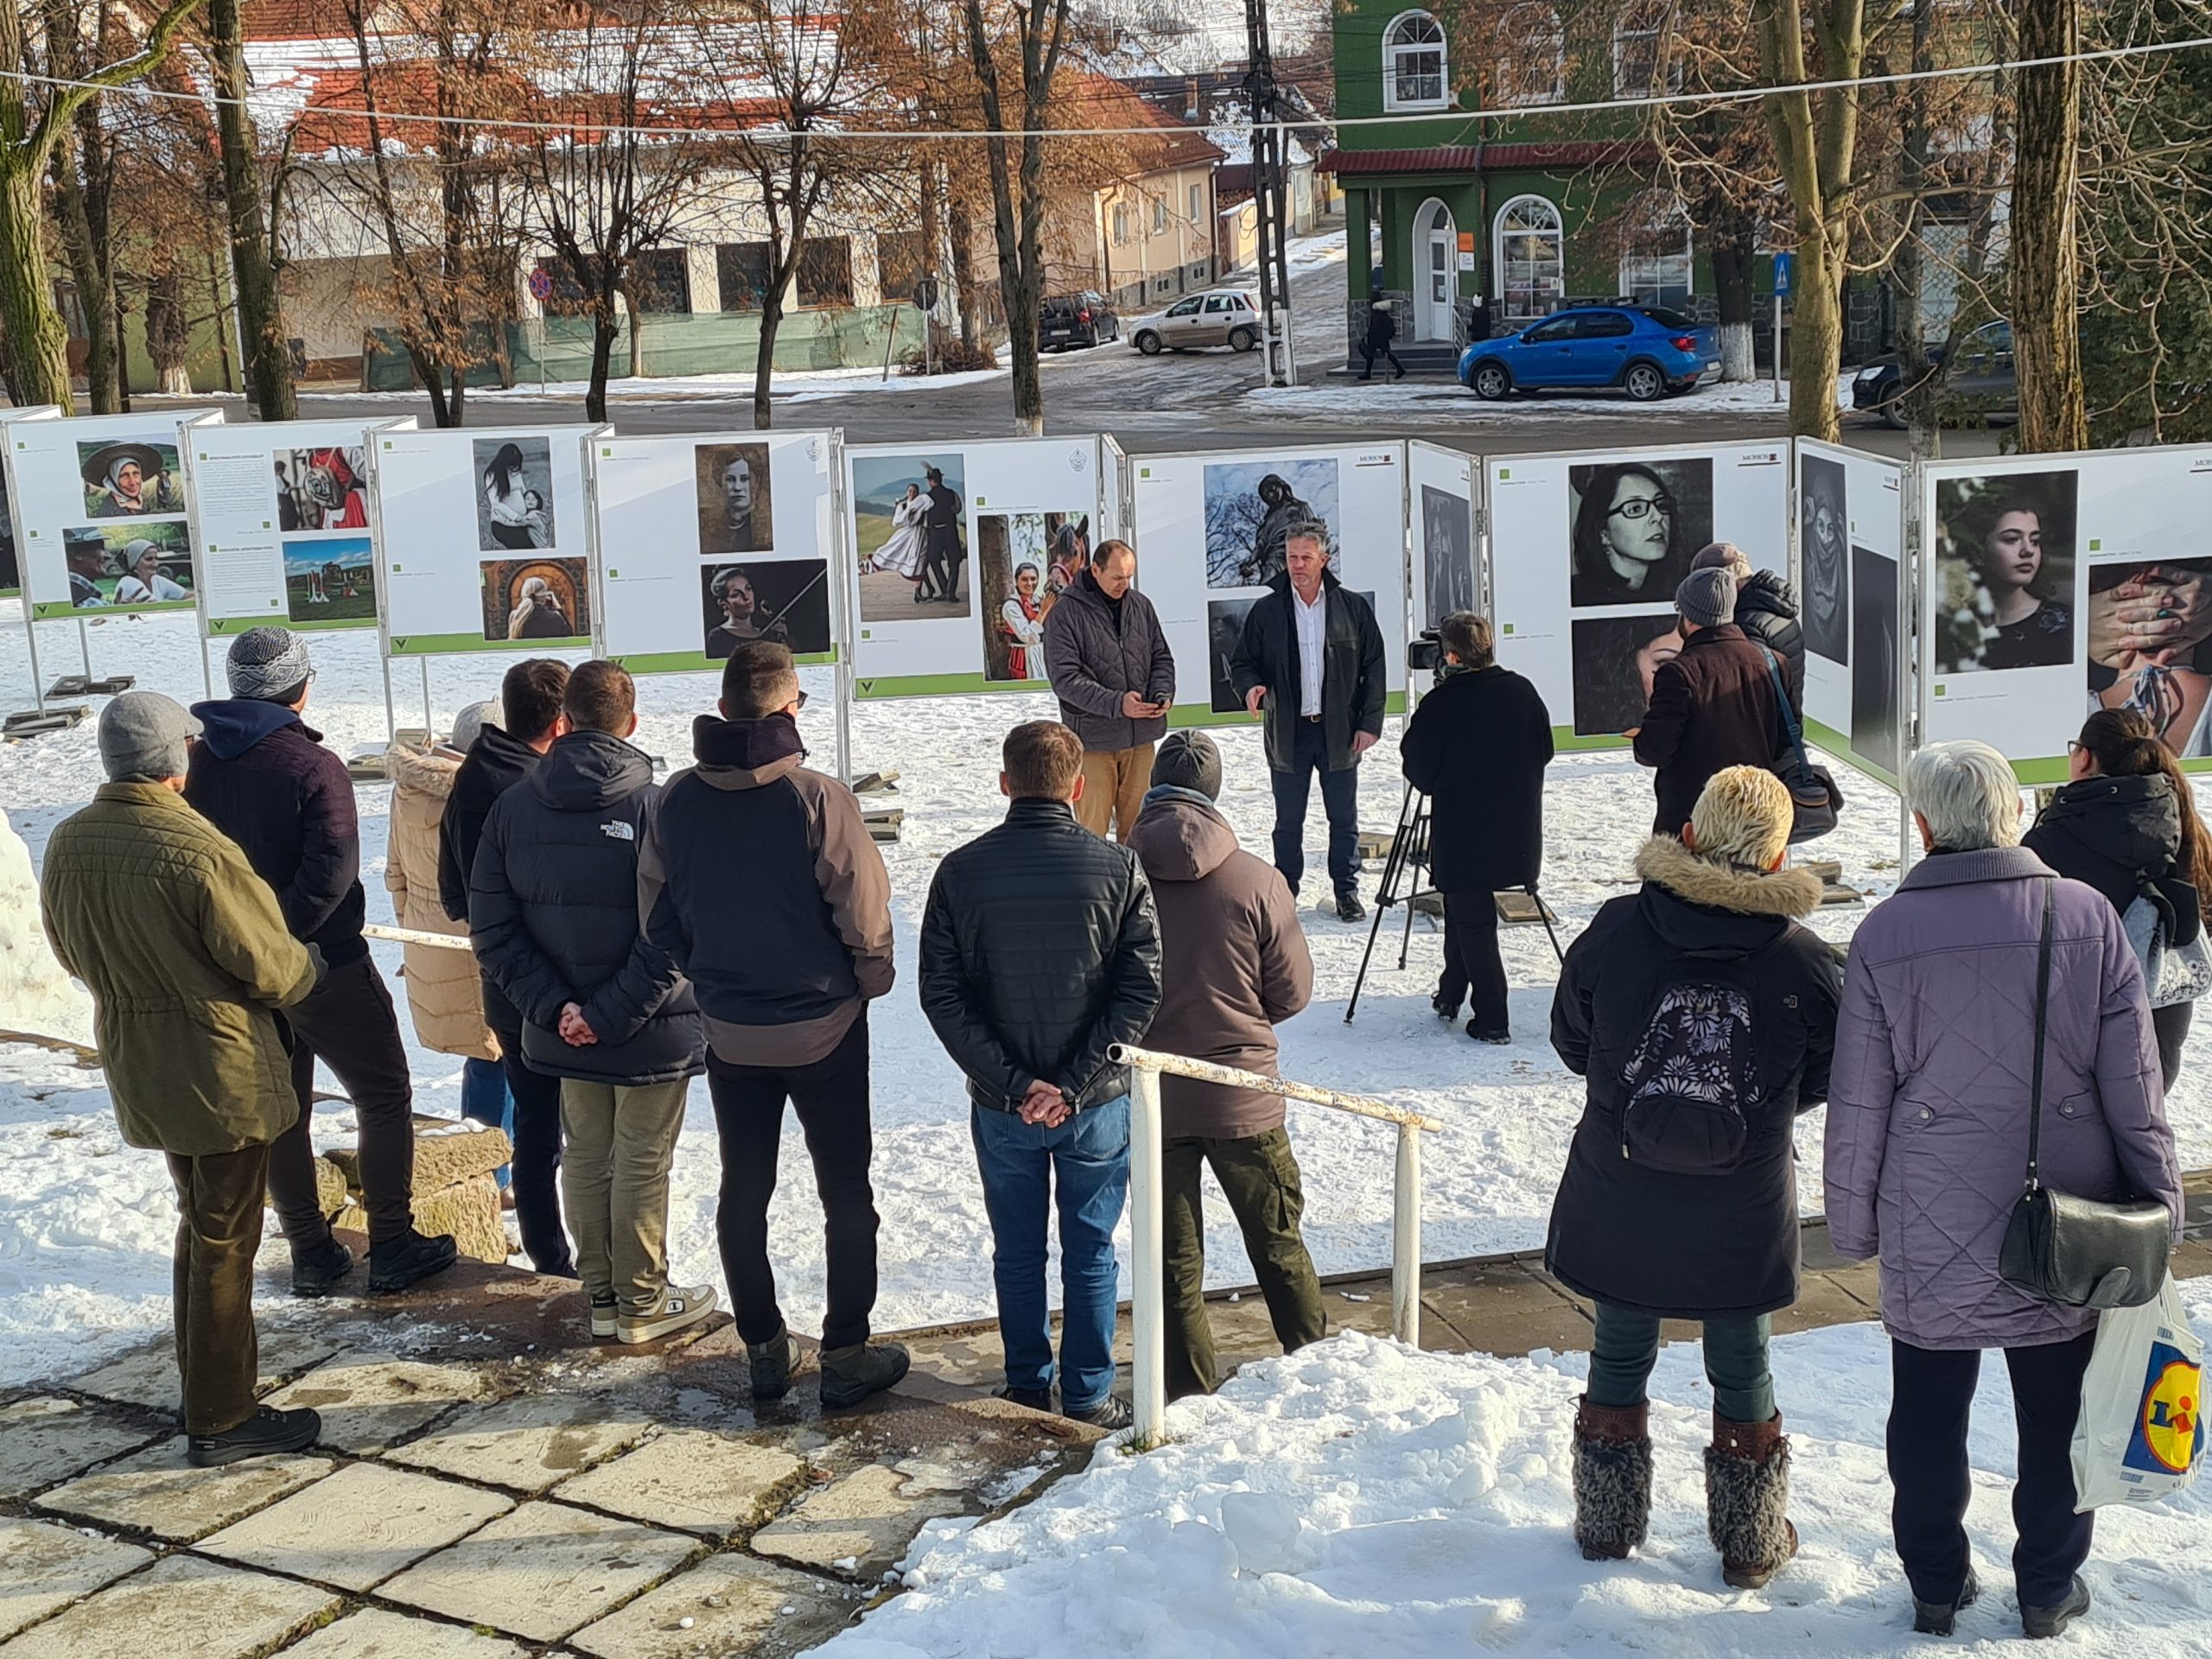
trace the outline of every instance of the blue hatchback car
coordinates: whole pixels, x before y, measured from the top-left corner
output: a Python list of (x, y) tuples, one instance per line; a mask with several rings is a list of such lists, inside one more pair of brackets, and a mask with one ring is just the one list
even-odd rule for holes
[(1530, 323), (1516, 334), (1474, 342), (1463, 352), (1458, 368), (1459, 379), (1484, 399), (1500, 399), (1516, 391), (1618, 388), (1636, 401), (1652, 401), (1718, 377), (1719, 366), (1717, 332), (1670, 309), (1655, 306), (1590, 306), (1562, 310)]

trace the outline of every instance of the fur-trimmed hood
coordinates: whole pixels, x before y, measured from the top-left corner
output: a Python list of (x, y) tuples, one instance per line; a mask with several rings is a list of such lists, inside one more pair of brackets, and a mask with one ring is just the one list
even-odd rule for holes
[(1637, 875), (1689, 904), (1750, 916), (1800, 919), (1820, 907), (1824, 884), (1808, 870), (1788, 868), (1764, 874), (1697, 856), (1673, 836), (1653, 836), (1646, 842), (1634, 862)]
[(396, 788), (418, 791), (442, 801), (450, 796), (462, 757), (442, 747), (427, 751), (396, 742), (386, 749), (386, 764), (389, 775)]

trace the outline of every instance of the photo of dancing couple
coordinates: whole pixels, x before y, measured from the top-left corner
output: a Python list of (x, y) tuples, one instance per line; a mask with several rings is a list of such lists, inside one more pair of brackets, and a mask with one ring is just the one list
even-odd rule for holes
[(852, 462), (855, 542), (860, 563), (861, 621), (872, 622), (964, 618), (970, 614), (972, 590), (963, 578), (967, 560), (963, 460), (955, 454), (944, 455), (855, 456)]

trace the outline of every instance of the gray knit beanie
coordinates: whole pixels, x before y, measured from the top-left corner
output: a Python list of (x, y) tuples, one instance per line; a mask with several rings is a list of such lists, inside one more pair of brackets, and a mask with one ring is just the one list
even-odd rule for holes
[(1675, 592), (1675, 608), (1684, 620), (1700, 627), (1713, 627), (1732, 623), (1737, 598), (1737, 583), (1732, 575), (1724, 569), (1707, 569), (1694, 571), (1683, 580)]
[(262, 626), (250, 629), (235, 640), (226, 656), (226, 677), (232, 698), (291, 702), (314, 674), (306, 642), (302, 637), (281, 626)]
[(496, 701), (486, 700), (472, 703), (461, 709), (454, 719), (447, 746), (457, 753), (466, 753), (471, 749), (486, 725), (500, 725), (500, 708)]
[(1185, 729), (1171, 734), (1159, 747), (1148, 779), (1152, 787), (1171, 786), (1195, 791), (1217, 801), (1223, 785), (1223, 768), (1218, 749), (1211, 738), (1201, 731)]
[(110, 782), (158, 782), (186, 773), (188, 763), (188, 740), (201, 733), (201, 721), (173, 700), (153, 691), (130, 690), (118, 696), (101, 712), (97, 728), (97, 744), (104, 771)]

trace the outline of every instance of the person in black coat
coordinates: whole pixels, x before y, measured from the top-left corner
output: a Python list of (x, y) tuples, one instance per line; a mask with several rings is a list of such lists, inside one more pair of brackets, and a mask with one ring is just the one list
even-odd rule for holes
[(1370, 379), (1376, 357), (1380, 355), (1386, 359), (1394, 372), (1394, 378), (1403, 378), (1408, 372), (1395, 353), (1393, 344), (1398, 332), (1391, 306), (1388, 302), (1377, 301), (1370, 305), (1363, 346), (1364, 366), (1359, 378), (1363, 381)]
[(703, 1070), (704, 1032), (692, 990), (671, 957), (640, 927), (638, 857), (659, 796), (649, 757), (626, 741), (636, 728), (634, 682), (618, 664), (592, 661), (570, 674), (563, 701), (572, 729), (552, 744), (542, 765), (493, 804), (471, 871), (470, 937), (485, 972), (523, 1016), (522, 1054), (532, 1071), (561, 1079), (564, 1196), (594, 1335), (643, 1343), (696, 1324), (714, 1307), (712, 1287), (671, 1286), (664, 1246), (670, 1173), (691, 1077)]
[(924, 518), (924, 563), (921, 577), (913, 594), (915, 602), (957, 600), (959, 569), (964, 556), (961, 543), (963, 501), (959, 493), (946, 483), (940, 470), (933, 467), (925, 470), (927, 508)]
[(1449, 671), (1417, 706), (1401, 745), (1402, 766), (1408, 782), (1430, 798), (1428, 861), (1432, 882), (1443, 897), (1446, 918), (1444, 969), (1433, 1002), (1440, 1019), (1453, 1020), (1471, 988), (1473, 1014), (1465, 1029), (1477, 1041), (1510, 1042), (1506, 978), (1497, 941), (1497, 891), (1535, 886), (1541, 867), (1543, 772), (1555, 753), (1551, 718), (1536, 689), (1524, 677), (1496, 665), (1491, 625), (1473, 613), (1459, 612), (1445, 618), (1440, 631)]
[[(2212, 893), (2212, 842), (2196, 808), (2190, 783), (2150, 721), (2138, 710), (2117, 708), (2092, 713), (2069, 751), (2070, 782), (2060, 789), (2022, 837), (2022, 843), (2058, 874), (2095, 887), (2124, 917), (2139, 898), (2149, 904), (2168, 946), (2186, 945), (2199, 935)], [(2183, 1000), (2152, 1009), (2164, 1087), (2171, 1091), (2179, 1074), (2182, 1052), (2192, 1020), (2193, 1001)]]
[(1685, 643), (1678, 656), (1657, 667), (1648, 706), (1632, 738), (1635, 759), (1656, 771), (1655, 835), (1678, 834), (1709, 778), (1732, 766), (1769, 766), (1780, 753), (1784, 734), (1778, 692), (1765, 648), (1752, 644), (1732, 620), (1736, 597), (1735, 582), (1726, 570), (1707, 569), (1693, 572), (1677, 589), (1676, 604)]
[(1286, 568), (1248, 612), (1230, 667), (1236, 691), (1250, 714), (1262, 718), (1275, 805), (1273, 845), (1274, 863), (1296, 896), (1304, 869), (1303, 832), (1313, 774), (1319, 771), (1329, 832), (1328, 866), (1340, 919), (1356, 922), (1365, 914), (1357, 894), (1357, 785), (1359, 758), (1381, 735), (1387, 699), (1387, 667), (1382, 637), (1369, 601), (1342, 585), (1329, 567), (1329, 533), (1325, 524), (1310, 520), (1292, 528), (1285, 537)]
[(1747, 555), (1732, 543), (1715, 542), (1694, 556), (1692, 569), (1726, 569), (1738, 582), (1734, 619), (1748, 639), (1774, 651), (1782, 661), (1793, 704), (1802, 710), (1806, 647), (1797, 595), (1786, 578), (1770, 570), (1753, 570)]
[(1588, 1091), (1550, 1217), (1545, 1265), (1556, 1278), (1596, 1304), (1591, 1379), (1575, 1424), (1576, 1537), (1588, 1559), (1621, 1558), (1644, 1537), (1651, 1492), (1647, 1388), (1665, 1318), (1702, 1321), (1706, 1370), (1714, 1389), (1714, 1443), (1707, 1458), (1708, 1526), (1731, 1584), (1757, 1588), (1796, 1550), (1786, 1520), (1787, 1460), (1767, 1358), (1769, 1314), (1796, 1301), (1801, 1262), (1792, 1128), (1796, 1116), (1826, 1099), (1841, 988), (1840, 969), (1827, 945), (1796, 921), (1819, 906), (1821, 882), (1808, 871), (1780, 868), (1794, 812), (1788, 789), (1770, 772), (1739, 766), (1708, 782), (1681, 836), (1653, 836), (1637, 857), (1640, 892), (1608, 901), (1567, 953), (1553, 1005), (1552, 1043)]

